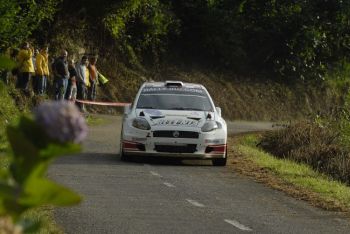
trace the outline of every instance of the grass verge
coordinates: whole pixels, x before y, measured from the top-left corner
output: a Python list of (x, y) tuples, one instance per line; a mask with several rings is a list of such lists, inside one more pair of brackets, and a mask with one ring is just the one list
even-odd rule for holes
[(88, 115), (85, 117), (87, 125), (90, 126), (94, 126), (101, 125), (105, 123), (105, 120), (102, 118), (95, 116), (92, 115)]
[(323, 174), (316, 172), (310, 167), (304, 164), (285, 159), (279, 159), (263, 151), (255, 146), (258, 141), (256, 136), (252, 135), (248, 135), (237, 138), (231, 140), (235, 147), (231, 155), (234, 155), (231, 162), (241, 173), (253, 177), (258, 181), (267, 184), (276, 189), (283, 191), (292, 196), (298, 199), (305, 200), (316, 206), (329, 210), (350, 212), (350, 187), (337, 181), (335, 181)]
[(45, 206), (43, 207), (39, 207), (41, 208), (31, 210), (24, 214), (25, 218), (29, 218), (34, 221), (37, 221), (41, 223), (41, 229), (38, 231), (34, 233), (38, 234), (48, 234), (46, 233), (55, 234), (63, 234), (64, 232), (56, 223), (54, 219), (53, 211), (54, 211), (53, 207), (49, 206)]

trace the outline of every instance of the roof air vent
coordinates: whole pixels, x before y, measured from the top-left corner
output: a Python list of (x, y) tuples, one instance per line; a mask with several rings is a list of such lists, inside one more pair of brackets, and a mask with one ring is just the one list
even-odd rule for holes
[(165, 81), (165, 86), (168, 87), (181, 87), (183, 86), (183, 82), (179, 81)]

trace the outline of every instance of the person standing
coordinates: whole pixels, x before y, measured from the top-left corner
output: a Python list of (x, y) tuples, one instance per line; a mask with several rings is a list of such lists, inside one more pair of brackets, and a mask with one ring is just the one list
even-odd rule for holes
[(27, 42), (22, 45), (22, 47), (17, 56), (18, 65), (19, 69), (19, 75), (17, 85), (17, 87), (21, 89), (25, 92), (29, 94), (29, 82), (33, 73), (34, 73), (34, 67), (32, 58), (33, 54), (33, 50), (28, 42)]
[(89, 66), (88, 66), (90, 77), (90, 85), (88, 94), (88, 98), (93, 101), (96, 99), (96, 89), (98, 82), (98, 71), (96, 67), (97, 60), (97, 56), (94, 56), (89, 58)]
[(54, 63), (54, 76), (55, 96), (55, 100), (64, 100), (67, 89), (69, 76), (68, 63), (67, 61), (68, 53), (66, 50), (62, 50), (60, 58), (59, 56)]
[(77, 88), (76, 81), (77, 73), (74, 64), (74, 60), (72, 59), (71, 58), (68, 62), (68, 67), (70, 76), (69, 80), (68, 85), (66, 96), (65, 98), (68, 100), (75, 102), (75, 101), (77, 94)]
[[(77, 77), (76, 75), (77, 89), (77, 98), (82, 100), (86, 100), (87, 98), (87, 90), (90, 86), (90, 76), (88, 66), (88, 60), (87, 56), (84, 55), (79, 63), (77, 63), (76, 68)], [(85, 107), (83, 103), (79, 103), (80, 110), (84, 112), (85, 111)]]
[(44, 46), (37, 55), (36, 58), (36, 69), (37, 89), (37, 93), (40, 95), (42, 95), (46, 93), (47, 84), (47, 80), (49, 75), (48, 56), (48, 47), (46, 46)]

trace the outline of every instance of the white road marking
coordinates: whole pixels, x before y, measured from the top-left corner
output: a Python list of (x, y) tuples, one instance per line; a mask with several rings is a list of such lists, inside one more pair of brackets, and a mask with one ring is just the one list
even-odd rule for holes
[(158, 172), (150, 171), (150, 173), (154, 176), (159, 176), (160, 178), (160, 174), (156, 173)]
[(194, 200), (188, 199), (186, 199), (186, 201), (193, 205), (197, 207), (206, 207), (204, 205)]
[(224, 221), (243, 231), (252, 231), (252, 229), (242, 224), (235, 220), (231, 220), (225, 219)]
[(167, 182), (162, 183), (168, 187), (170, 187), (174, 188), (176, 186), (172, 184)]

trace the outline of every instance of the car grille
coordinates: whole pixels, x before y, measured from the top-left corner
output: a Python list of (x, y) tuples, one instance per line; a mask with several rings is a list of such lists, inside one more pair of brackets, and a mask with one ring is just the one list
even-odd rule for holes
[(174, 153), (193, 153), (197, 151), (196, 146), (196, 144), (189, 144), (187, 145), (182, 146), (166, 145), (155, 145), (155, 151), (159, 152)]
[[(171, 138), (199, 138), (199, 134), (198, 132), (186, 131), (154, 131), (153, 133), (153, 137)], [(175, 132), (178, 132), (178, 136), (175, 136), (177, 135), (173, 133)]]

